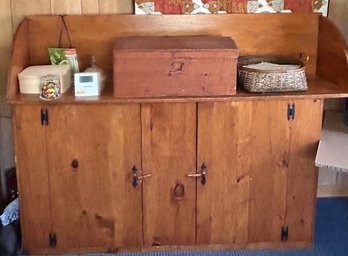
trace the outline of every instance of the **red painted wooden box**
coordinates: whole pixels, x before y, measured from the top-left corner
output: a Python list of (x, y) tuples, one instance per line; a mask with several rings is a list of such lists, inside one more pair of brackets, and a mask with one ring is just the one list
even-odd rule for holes
[(118, 38), (114, 45), (113, 56), (114, 60), (113, 67), (114, 96), (119, 97), (160, 97), (183, 96), (210, 96), (233, 95), (236, 91), (236, 79), (238, 50), (233, 40), (229, 37), (215, 36), (173, 36), (171, 37), (126, 37)]

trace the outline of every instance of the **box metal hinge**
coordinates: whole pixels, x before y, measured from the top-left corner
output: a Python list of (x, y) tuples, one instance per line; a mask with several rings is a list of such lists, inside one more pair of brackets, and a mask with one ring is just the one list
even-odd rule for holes
[(294, 120), (295, 118), (295, 104), (288, 104), (288, 108), (287, 115), (288, 120)]
[(282, 227), (281, 232), (281, 241), (286, 241), (288, 240), (288, 236), (289, 232), (288, 227)]
[(48, 111), (47, 108), (45, 108), (45, 107), (41, 109), (41, 124), (44, 125), (48, 125), (49, 123)]
[(57, 238), (56, 233), (51, 232), (49, 235), (49, 243), (51, 248), (56, 248), (57, 244)]

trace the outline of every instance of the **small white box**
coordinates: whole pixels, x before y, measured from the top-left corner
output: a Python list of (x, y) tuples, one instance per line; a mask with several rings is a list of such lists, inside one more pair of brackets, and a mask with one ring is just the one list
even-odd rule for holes
[(70, 88), (71, 82), (71, 69), (70, 65), (40, 65), (38, 66), (32, 66), (28, 67), (18, 74), (19, 83), (19, 87), (20, 93), (31, 94), (40, 94), (40, 77), (47, 75), (57, 75), (60, 77), (61, 93), (65, 92)]
[(75, 96), (99, 96), (100, 94), (101, 89), (100, 82), (100, 76), (99, 72), (83, 72), (79, 73), (75, 73), (74, 76)]

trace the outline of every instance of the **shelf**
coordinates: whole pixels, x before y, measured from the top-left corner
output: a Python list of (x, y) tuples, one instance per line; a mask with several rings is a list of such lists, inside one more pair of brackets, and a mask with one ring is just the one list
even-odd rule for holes
[(101, 96), (87, 97), (74, 97), (73, 86), (59, 99), (52, 101), (43, 101), (39, 99), (38, 95), (28, 94), (19, 94), (12, 100), (8, 102), (11, 104), (95, 104), (106, 103), (115, 104), (138, 103), (150, 103), (173, 102), (196, 102), (219, 101), (259, 100), (283, 99), (300, 98), (312, 98), (316, 99), (331, 98), (339, 98), (348, 97), (348, 89), (343, 90), (342, 88), (332, 83), (326, 81), (318, 77), (308, 78), (308, 91), (304, 92), (264, 93), (250, 93), (241, 88), (237, 88), (237, 94), (232, 96), (206, 97), (172, 97), (150, 98), (118, 98), (113, 96), (113, 90), (111, 84), (104, 89)]

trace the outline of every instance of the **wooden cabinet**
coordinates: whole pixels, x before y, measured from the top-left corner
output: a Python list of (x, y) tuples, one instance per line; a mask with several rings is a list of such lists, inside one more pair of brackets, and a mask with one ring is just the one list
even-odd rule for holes
[[(250, 112), (244, 112), (243, 108), (251, 103), (213, 103), (202, 103), (142, 104), (143, 142), (143, 167), (146, 172), (150, 171), (152, 176), (144, 186), (144, 246), (177, 245), (247, 243), (247, 219), (249, 182), (248, 173), (248, 165), (244, 166), (238, 159), (244, 157), (243, 141), (250, 142), (250, 138), (236, 135), (243, 132), (244, 124), (249, 122)], [(207, 168), (206, 175), (202, 180), (202, 166)]]
[(250, 167), (248, 152), (252, 139), (250, 136), (251, 108), (252, 102), (247, 101), (245, 102), (220, 102), (198, 103), (197, 165), (199, 169), (204, 163), (207, 167), (206, 176), (206, 184), (204, 185), (197, 181), (197, 244), (246, 244), (248, 234), (247, 230), (248, 224), (249, 190), (250, 179), (249, 172)]
[(131, 167), (140, 164), (141, 158), (141, 144), (140, 109), (138, 105), (116, 106), (111, 105), (94, 107), (65, 105), (67, 106), (51, 106), (47, 108), (49, 115), (49, 123), (46, 128), (47, 156), (50, 185), (50, 192), (52, 219), (52, 231), (57, 235), (57, 248), (120, 247), (141, 247), (142, 204), (140, 187), (133, 189), (131, 185)]
[(195, 245), (195, 224), (196, 182), (187, 178), (187, 173), (194, 173), (196, 169), (196, 103), (174, 103), (172, 104), (142, 104), (142, 150), (143, 154), (142, 159), (144, 172), (151, 172), (151, 178), (147, 180), (143, 186), (144, 236), (144, 247), (172, 245)]
[(264, 243), (280, 242), (285, 240), (310, 242), (313, 238), (313, 221), (314, 209), (313, 202), (316, 196), (316, 188), (317, 170), (313, 164), (317, 143), (320, 137), (322, 105), (322, 100), (280, 100), (276, 101), (250, 101), (215, 103), (202, 103), (198, 105), (198, 165), (204, 162), (207, 166), (207, 186), (197, 185), (197, 243), (203, 244)]
[[(162, 246), (222, 244), (231, 245), (244, 245), (252, 243), (271, 243), (289, 239), (295, 241), (311, 241), (313, 233), (313, 207), (304, 207), (308, 204), (314, 205), (316, 178), (316, 170), (312, 162), (320, 132), (322, 101), (318, 100), (272, 101), (254, 101), (193, 103), (101, 105), (97, 107), (85, 105), (21, 106), (16, 107), (18, 153), (27, 157), (18, 159), (18, 168), (34, 169), (26, 173), (21, 186), (32, 191), (23, 195), (25, 202), (42, 198), (34, 208), (24, 204), (23, 213), (32, 218), (23, 222), (25, 232), (40, 224), (42, 231), (34, 240), (24, 241), (30, 245), (28, 249), (47, 249), (51, 247), (57, 250), (87, 248), (146, 248)], [(137, 178), (148, 173), (147, 180), (133, 184), (133, 167), (137, 168)], [(43, 181), (36, 189), (37, 180), (31, 177), (31, 173), (39, 173)], [(288, 237), (282, 237), (282, 230), (289, 233)], [(28, 149), (32, 143), (38, 148)], [(35, 163), (27, 159), (38, 159)], [(305, 188), (297, 184), (306, 184)]]
[(291, 126), (291, 122), (287, 117), (289, 101), (275, 101), (267, 102), (263, 101), (253, 102), (253, 116), (250, 131), (253, 142), (250, 148), (250, 174), (251, 178), (250, 193), (249, 220), (249, 242), (262, 242), (279, 241), (281, 232), (286, 216), (286, 196), (289, 150), (289, 145)]
[[(325, 18), (316, 14), (298, 14), (282, 15), (251, 14), (247, 15), (138, 16), (130, 15), (65, 16), (64, 21), (70, 34), (61, 37), (71, 39), (79, 54), (79, 61), (82, 71), (88, 64), (92, 52), (106, 76), (106, 86), (100, 97), (76, 98), (72, 89), (53, 102), (43, 102), (35, 95), (19, 94), (18, 73), (28, 66), (47, 63), (47, 47), (56, 43), (55, 37), (47, 37), (47, 31), (60, 35), (62, 16), (38, 16), (26, 18), (20, 25), (14, 39), (8, 89), (8, 100), (13, 106), (13, 118), (24, 252), (36, 254), (92, 253), (137, 250), (191, 249), (195, 247), (210, 249), (307, 247), (313, 244), (314, 216), (317, 180), (317, 169), (314, 164), (316, 149), (320, 136), (324, 98), (348, 97), (348, 56), (341, 36), (335, 25)], [(140, 36), (146, 33), (152, 36), (217, 34), (232, 37), (238, 46), (241, 55), (269, 54), (293, 57), (307, 55), (306, 72), (309, 91), (299, 92), (253, 94), (238, 88), (235, 96), (209, 97), (151, 98), (114, 98), (112, 87), (112, 47), (115, 36)], [(186, 25), (178, 31), (178, 21)], [(265, 30), (256, 29), (261, 22)]]
[(313, 202), (316, 197), (317, 169), (314, 165), (313, 160), (315, 158), (317, 143), (320, 138), (323, 102), (319, 100), (304, 99), (303, 100), (260, 102), (253, 102), (253, 114), (251, 130), (252, 144), (250, 151), (251, 156), (250, 165), (250, 175), (251, 179), (250, 188), (249, 223), (249, 242), (274, 242), (284, 240), (311, 242), (313, 238), (313, 225), (314, 207)]
[(48, 235), (50, 234), (52, 228), (51, 223), (50, 196), (48, 192), (50, 187), (49, 178), (49, 174), (47, 166), (45, 145), (46, 147), (45, 129), (41, 124), (41, 115), (42, 105), (22, 105), (14, 107), (13, 117), (15, 121), (14, 126), (16, 160), (16, 167), (19, 172), (18, 179), (20, 194), (20, 215), (26, 217), (21, 219), (21, 224), (23, 236), (23, 247), (26, 251), (37, 250), (45, 250), (49, 249)]
[(315, 203), (317, 191), (318, 170), (315, 166), (314, 161), (320, 137), (322, 122), (323, 104), (323, 100), (293, 100), (296, 108), (295, 120), (292, 122), (291, 129), (288, 169), (286, 217), (285, 227), (288, 227), (288, 241), (313, 241), (314, 237), (314, 225)]
[[(17, 144), (17, 154), (21, 155), (24, 147), (29, 161), (18, 158), (18, 165), (26, 170), (27, 176), (37, 174), (33, 177), (26, 177), (23, 181), (25, 187), (29, 185), (30, 191), (26, 192), (28, 205), (22, 206), (24, 214), (32, 216), (29, 224), (23, 223), (25, 232), (40, 231), (40, 235), (33, 236), (37, 241), (24, 241), (30, 245), (27, 249), (33, 248), (37, 249), (53, 247), (58, 249), (95, 248), (101, 247), (114, 248), (119, 247), (140, 248), (142, 241), (142, 205), (141, 188), (133, 188), (131, 178), (132, 174), (131, 170), (134, 165), (140, 165), (141, 157), (141, 140), (140, 109), (139, 105), (124, 105), (118, 106), (108, 105), (95, 108), (83, 105), (79, 106), (57, 106), (19, 107), (16, 111), (16, 118), (21, 118), (16, 127), (22, 135), (20, 140), (23, 144)], [(40, 116), (41, 112), (45, 112), (44, 123), (41, 124)]]

